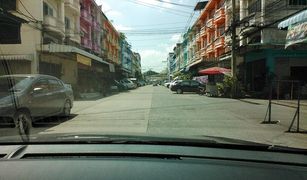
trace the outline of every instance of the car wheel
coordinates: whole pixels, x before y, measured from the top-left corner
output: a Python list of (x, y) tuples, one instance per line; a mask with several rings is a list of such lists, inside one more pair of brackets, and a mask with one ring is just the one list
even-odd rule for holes
[(18, 132), (20, 135), (23, 141), (27, 141), (29, 140), (30, 132), (31, 128), (32, 130), (32, 120), (29, 112), (28, 112), (24, 110), (19, 110), (15, 115), (14, 119), (15, 125), (17, 128)]
[(182, 94), (184, 92), (180, 89), (177, 89), (176, 93), (177, 91), (177, 94)]
[(71, 102), (68, 100), (67, 100), (64, 105), (62, 115), (65, 117), (69, 116), (71, 112)]

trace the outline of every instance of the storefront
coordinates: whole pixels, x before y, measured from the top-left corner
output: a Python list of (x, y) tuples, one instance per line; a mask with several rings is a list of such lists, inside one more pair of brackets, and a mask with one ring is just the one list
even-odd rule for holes
[(15, 74), (30, 74), (31, 72), (31, 62), (33, 62), (33, 56), (29, 55), (4, 55), (0, 57), (0, 75)]

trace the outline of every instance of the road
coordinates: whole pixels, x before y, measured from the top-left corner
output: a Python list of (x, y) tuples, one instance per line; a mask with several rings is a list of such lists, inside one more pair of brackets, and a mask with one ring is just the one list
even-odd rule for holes
[[(166, 136), (170, 135), (175, 136), (188, 137), (199, 137), (207, 135), (233, 138), (247, 140), (256, 142), (307, 148), (307, 134), (291, 133), (286, 133), (295, 112), (295, 109), (288, 107), (273, 105), (272, 112), (272, 119), (280, 121), (278, 124), (260, 124), (264, 119), (267, 107), (267, 101), (261, 100), (239, 100), (223, 98), (212, 98), (191, 93), (177, 94), (162, 86), (146, 86), (133, 90), (113, 95), (105, 98), (89, 101), (76, 101), (72, 110), (73, 116), (68, 119), (55, 120), (50, 118), (36, 125), (32, 131), (33, 134), (68, 133), (83, 133), (90, 132), (120, 134), (142, 133)], [(301, 128), (307, 130), (307, 123), (303, 120), (307, 118), (307, 111), (303, 110), (301, 114), (301, 119), (302, 123)], [(13, 129), (5, 128), (0, 128), (0, 136), (6, 135), (11, 133)]]

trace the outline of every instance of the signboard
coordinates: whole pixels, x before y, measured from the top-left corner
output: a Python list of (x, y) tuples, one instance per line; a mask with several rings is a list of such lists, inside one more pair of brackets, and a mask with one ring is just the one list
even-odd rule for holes
[(77, 62), (88, 66), (91, 66), (91, 59), (86, 57), (79, 54), (77, 54)]
[(292, 45), (300, 43), (307, 42), (307, 22), (302, 22), (304, 23), (301, 23), (289, 26), (287, 35), (286, 39), (286, 43), (285, 48), (286, 48)]

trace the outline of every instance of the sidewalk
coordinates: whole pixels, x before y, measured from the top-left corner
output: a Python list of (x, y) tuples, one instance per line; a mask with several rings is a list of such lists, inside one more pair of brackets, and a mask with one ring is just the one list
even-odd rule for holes
[[(278, 105), (294, 108), (296, 108), (298, 103), (298, 101), (296, 100), (272, 100), (272, 103)], [(249, 103), (254, 104), (268, 104), (269, 102), (269, 100), (265, 99), (256, 99), (247, 98), (243, 99), (239, 99), (240, 101)], [(301, 100), (300, 103), (302, 109), (306, 109), (307, 111), (307, 100)]]

